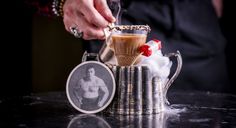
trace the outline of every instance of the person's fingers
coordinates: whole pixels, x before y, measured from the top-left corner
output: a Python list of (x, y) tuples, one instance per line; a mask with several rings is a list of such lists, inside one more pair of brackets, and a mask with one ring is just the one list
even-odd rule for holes
[(71, 33), (70, 28), (70, 27), (74, 27), (77, 25), (73, 22), (75, 21), (75, 17), (72, 12), (68, 11), (66, 11), (65, 10), (63, 19), (64, 25), (66, 30)]
[[(101, 39), (101, 40), (105, 39), (105, 35), (104, 34), (103, 29), (97, 27), (88, 23), (86, 19), (85, 19), (83, 15), (78, 13), (77, 16), (72, 16), (77, 18), (73, 19), (75, 20), (71, 20), (71, 17), (64, 17), (64, 22), (66, 30), (70, 32), (71, 33), (70, 27), (76, 27), (77, 31), (82, 32), (83, 32), (83, 36), (82, 38), (86, 40), (97, 39)], [(76, 22), (73, 22), (74, 21)]]
[(105, 37), (104, 33), (102, 29), (99, 29), (95, 27), (88, 27), (84, 32), (84, 34), (83, 39), (88, 40), (97, 39), (104, 40), (105, 38)]
[(74, 2), (76, 1), (74, 0), (66, 0), (63, 7), (63, 13), (64, 11), (63, 19), (64, 25), (66, 30), (71, 33), (70, 31), (70, 27), (75, 27), (76, 24), (74, 22), (76, 19), (76, 12), (77, 10)]
[(112, 14), (111, 10), (110, 9), (107, 4), (107, 1), (105, 0), (95, 0), (94, 3), (94, 5), (97, 10), (105, 19), (111, 23), (115, 22), (116, 20)]
[[(96, 39), (104, 39), (105, 36), (104, 35), (103, 29), (102, 28), (98, 28), (98, 27), (94, 25), (89, 23), (82, 14), (80, 14), (82, 15), (78, 14), (79, 15), (77, 21), (76, 19), (77, 23), (75, 24), (77, 24), (81, 31), (85, 32), (84, 33), (83, 39), (87, 40)], [(79, 21), (81, 22), (78, 22)]]
[(106, 20), (98, 11), (94, 6), (93, 0), (86, 0), (86, 2), (82, 3), (80, 3), (84, 5), (79, 7), (82, 7), (79, 9), (83, 15), (84, 15), (86, 20), (90, 23), (98, 27), (105, 28), (109, 23), (110, 22)]
[[(105, 13), (104, 12), (102, 16), (100, 12), (99, 13), (95, 7), (95, 2), (94, 1), (96, 0), (66, 0), (66, 1), (63, 7), (64, 17), (63, 15), (63, 20), (65, 27), (65, 29), (69, 32), (73, 34), (73, 32), (71, 32), (71, 27), (76, 27), (76, 31), (77, 29), (78, 33), (83, 32), (83, 39), (87, 40), (96, 39), (101, 39), (101, 40), (105, 39), (105, 35), (103, 30), (106, 26), (107, 27), (109, 21), (104, 17)], [(102, 0), (104, 2), (102, 3), (96, 4), (98, 6), (99, 5), (105, 4), (105, 6), (107, 6), (105, 2)], [(107, 15), (112, 15), (108, 13), (112, 13), (110, 12), (107, 13)], [(107, 10), (110, 11), (109, 9)]]

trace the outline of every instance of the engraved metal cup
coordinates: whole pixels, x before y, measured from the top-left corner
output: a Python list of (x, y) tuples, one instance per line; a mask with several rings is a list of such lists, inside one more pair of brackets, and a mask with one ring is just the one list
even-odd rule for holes
[(146, 114), (159, 113), (165, 110), (165, 106), (169, 104), (167, 96), (168, 89), (177, 77), (179, 74), (182, 67), (182, 58), (179, 52), (178, 51), (175, 53), (171, 53), (164, 55), (170, 58), (174, 56), (177, 60), (177, 65), (176, 69), (174, 73), (170, 79), (168, 79), (164, 82), (158, 77), (154, 77), (151, 75), (151, 71), (148, 66), (112, 66), (110, 67), (113, 72), (116, 83), (116, 93), (112, 103), (107, 110), (108, 110), (109, 113), (118, 114), (130, 115), (131, 114)]

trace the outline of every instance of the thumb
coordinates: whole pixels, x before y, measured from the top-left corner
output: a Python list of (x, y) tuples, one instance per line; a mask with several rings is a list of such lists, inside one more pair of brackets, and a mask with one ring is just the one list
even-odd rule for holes
[(105, 0), (95, 0), (94, 3), (95, 7), (100, 14), (108, 21), (112, 23), (116, 21), (115, 17), (113, 16), (111, 11), (107, 4), (107, 1)]

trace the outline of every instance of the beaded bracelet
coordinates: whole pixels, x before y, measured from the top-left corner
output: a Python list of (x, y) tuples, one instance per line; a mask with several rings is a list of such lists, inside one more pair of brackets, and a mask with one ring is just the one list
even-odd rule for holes
[(65, 2), (65, 0), (61, 0), (59, 6), (59, 12), (60, 16), (64, 17), (63, 16), (64, 14), (63, 11), (63, 6)]
[(61, 17), (59, 16), (63, 17), (63, 6), (65, 2), (65, 0), (53, 0), (52, 5), (52, 10), (54, 14), (55, 15), (59, 17)]

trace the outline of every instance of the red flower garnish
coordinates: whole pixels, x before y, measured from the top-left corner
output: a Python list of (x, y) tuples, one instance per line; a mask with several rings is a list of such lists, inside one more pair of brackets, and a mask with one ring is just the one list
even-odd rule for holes
[(147, 57), (151, 55), (152, 54), (152, 50), (151, 50), (149, 45), (143, 44), (145, 45), (140, 46), (139, 50), (140, 52), (141, 53), (143, 54), (141, 55), (147, 56)]

